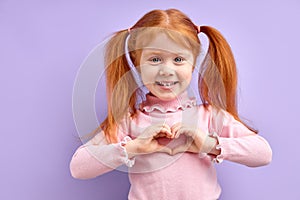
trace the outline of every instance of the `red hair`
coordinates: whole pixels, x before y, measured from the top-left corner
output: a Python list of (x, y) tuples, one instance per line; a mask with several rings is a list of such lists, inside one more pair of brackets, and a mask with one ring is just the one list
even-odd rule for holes
[[(200, 31), (208, 37), (209, 41), (209, 48), (199, 73), (199, 93), (205, 107), (210, 105), (218, 109), (223, 109), (230, 113), (238, 121), (242, 122), (238, 116), (236, 99), (237, 79), (237, 75), (235, 61), (230, 46), (218, 30), (208, 26), (201, 26)], [(108, 113), (107, 117), (95, 131), (95, 133), (103, 130), (108, 141), (112, 143), (117, 142), (117, 132), (118, 124), (129, 112), (133, 118), (136, 113), (136, 104), (139, 93), (137, 85), (132, 75), (124, 53), (125, 46), (125, 40), (129, 33), (127, 29), (115, 33), (106, 46), (105, 62), (106, 66), (106, 83), (107, 91)], [(135, 66), (139, 66), (139, 60), (142, 48), (146, 46), (144, 38), (153, 38), (158, 30), (164, 32), (172, 39), (192, 51), (195, 58), (199, 55), (200, 47), (200, 42), (198, 36), (198, 28), (187, 16), (178, 10), (174, 9), (166, 10), (154, 10), (147, 13), (130, 29), (130, 37), (128, 44), (131, 59)], [(256, 131), (247, 126), (251, 130)]]

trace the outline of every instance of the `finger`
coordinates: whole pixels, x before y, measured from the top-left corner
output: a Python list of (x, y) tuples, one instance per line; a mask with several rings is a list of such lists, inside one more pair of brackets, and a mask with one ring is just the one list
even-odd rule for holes
[(181, 145), (173, 149), (172, 154), (172, 155), (176, 155), (176, 154), (185, 152), (188, 148), (186, 144), (182, 144), (184, 145)]
[(194, 135), (193, 137), (195, 145), (199, 148), (203, 148), (202, 147), (204, 143), (206, 138), (207, 138), (207, 134), (201, 130), (199, 129), (197, 130), (196, 130)]
[(166, 133), (170, 134), (170, 132), (168, 128), (163, 127), (163, 125), (159, 124), (161, 125), (156, 125), (148, 127), (145, 131), (146, 133), (146, 135), (150, 136), (148, 137), (153, 137), (161, 133)]
[(176, 135), (175, 133), (174, 138), (179, 138), (180, 135), (185, 134), (186, 131), (185, 130), (183, 127), (181, 127), (176, 131)]
[(172, 129), (173, 133), (175, 133), (174, 137), (177, 138), (182, 134), (186, 135), (187, 136), (194, 137), (195, 133), (196, 135), (196, 130), (193, 129), (193, 128), (185, 126), (180, 123), (176, 123), (173, 127), (172, 125)]
[(177, 131), (181, 128), (182, 124), (179, 122), (175, 124), (171, 127), (171, 132), (175, 135)]
[(180, 122), (175, 124), (171, 127), (171, 132), (173, 133), (173, 137), (176, 138), (178, 138), (180, 136), (181, 132), (178, 131), (182, 128), (182, 124)]
[(165, 137), (165, 134), (163, 133), (159, 133), (153, 137), (156, 138)]
[(173, 138), (173, 134), (169, 125), (165, 124), (163, 124), (162, 128), (162, 132), (166, 133), (166, 137), (171, 138)]
[(201, 151), (196, 147), (197, 146), (193, 144), (191, 145), (190, 145), (188, 149), (185, 151), (193, 153), (198, 153)]
[(194, 153), (199, 153), (199, 151), (195, 145), (194, 143), (190, 144), (186, 143), (186, 144), (179, 146), (174, 149), (173, 148), (172, 155), (175, 155), (179, 153), (189, 152)]
[(153, 136), (153, 138), (159, 138), (163, 137), (170, 138), (171, 137), (168, 133), (164, 132), (159, 132), (159, 133)]
[(187, 137), (187, 138), (186, 142), (182, 145), (179, 146), (174, 149), (173, 150), (173, 155), (175, 155), (175, 154), (184, 152), (188, 151), (191, 146), (193, 142), (193, 139), (191, 137)]
[(192, 145), (194, 141), (192, 137), (187, 137), (186, 144), (189, 148), (191, 145)]
[(163, 137), (166, 137), (171, 138), (173, 135), (171, 132), (170, 128), (162, 127), (159, 131), (159, 133), (157, 133), (163, 135)]
[(170, 155), (172, 155), (172, 149), (171, 149), (168, 147), (162, 145), (158, 145), (158, 147), (157, 152), (166, 153)]
[(183, 134), (194, 139), (197, 137), (198, 137), (198, 133), (196, 129), (188, 127), (182, 127), (180, 131), (183, 132), (180, 134)]
[(169, 130), (170, 132), (171, 130), (171, 129), (169, 125), (164, 123), (160, 126), (163, 128), (165, 128)]
[(197, 153), (201, 151), (197, 148), (197, 144), (196, 146), (194, 139), (193, 141), (193, 138), (189, 137), (187, 139), (186, 145), (187, 143), (187, 147), (186, 151), (188, 152)]

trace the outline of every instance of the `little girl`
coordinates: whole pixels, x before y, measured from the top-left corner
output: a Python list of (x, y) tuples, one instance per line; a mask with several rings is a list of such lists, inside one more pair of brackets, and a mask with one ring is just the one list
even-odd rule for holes
[[(183, 13), (174, 9), (167, 10), (154, 10), (146, 14), (130, 29), (117, 32), (110, 40), (107, 46), (105, 55), (108, 108), (108, 116), (95, 131), (93, 137), (85, 144), (79, 147), (72, 157), (70, 168), (73, 177), (80, 179), (87, 179), (96, 177), (119, 167), (124, 164), (128, 166), (128, 172), (131, 185), (128, 198), (132, 200), (211, 200), (220, 198), (221, 189), (217, 179), (214, 164), (226, 160), (253, 167), (261, 166), (270, 163), (272, 156), (272, 151), (267, 141), (254, 130), (241, 121), (237, 112), (236, 101), (237, 76), (235, 62), (229, 45), (220, 33), (214, 28), (207, 26), (197, 26)], [(189, 87), (194, 70), (199, 70), (198, 90), (202, 101), (202, 105), (197, 105), (196, 100)], [(200, 69), (197, 68), (197, 60), (202, 52), (201, 44), (198, 35), (201, 33), (205, 34), (209, 42), (207, 53)]]

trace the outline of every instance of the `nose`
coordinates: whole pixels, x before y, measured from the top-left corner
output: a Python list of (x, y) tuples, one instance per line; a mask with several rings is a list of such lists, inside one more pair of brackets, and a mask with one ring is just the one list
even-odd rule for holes
[(167, 66), (161, 66), (159, 70), (159, 75), (164, 76), (171, 76), (175, 74), (175, 72), (173, 68), (169, 65), (165, 65)]

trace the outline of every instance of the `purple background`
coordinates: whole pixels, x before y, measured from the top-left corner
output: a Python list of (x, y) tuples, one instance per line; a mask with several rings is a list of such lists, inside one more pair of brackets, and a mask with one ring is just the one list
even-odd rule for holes
[(26, 199), (61, 200), (65, 199), (80, 200), (108, 199), (113, 200), (126, 199), (129, 186), (126, 173), (115, 171), (91, 180), (82, 181), (73, 179), (70, 175), (69, 164), (72, 155), (81, 142), (77, 140), (77, 134), (72, 115), (72, 89), (80, 65), (93, 48), (114, 31), (130, 27), (146, 12), (156, 8), (166, 9), (172, 7), (180, 9), (189, 15), (196, 24), (213, 26), (221, 31), (231, 45), (236, 58), (240, 78), (239, 93), (239, 107), (242, 116), (248, 118), (260, 130), (260, 134), (270, 142), (273, 150), (273, 160), (270, 165), (258, 168), (250, 168), (226, 161), (217, 166), (220, 182), (223, 188), (222, 200), (231, 200), (300, 199), (300, 183), (298, 146), (300, 137), (299, 132), (299, 62), (300, 30), (299, 24), (300, 16), (300, 2), (296, 0), (278, 1), (270, 0), (262, 1), (254, 0), (246, 2), (235, 0), (220, 1), (180, 0), (148, 1), (144, 0), (74, 1), (33, 1), (0, 0), (0, 7), (0, 89), (1, 93), (0, 104), (1, 127), (0, 152), (1, 164), (0, 177), (0, 199)]

